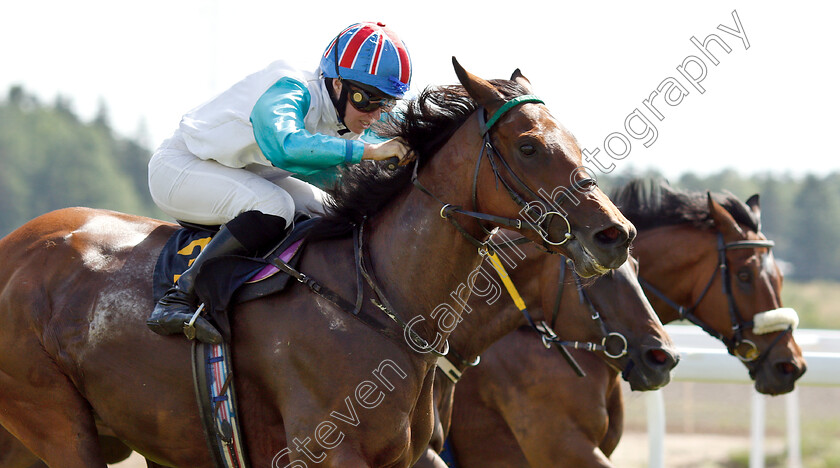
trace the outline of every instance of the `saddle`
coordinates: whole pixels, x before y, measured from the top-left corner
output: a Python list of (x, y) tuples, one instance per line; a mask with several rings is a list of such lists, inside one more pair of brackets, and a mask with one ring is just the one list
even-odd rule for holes
[[(295, 223), (293, 230), (273, 249), (263, 257), (223, 256), (207, 260), (196, 275), (195, 292), (205, 307), (207, 319), (214, 324), (228, 343), (231, 335), (228, 313), (235, 305), (282, 291), (288, 284), (289, 277), (272, 264), (272, 259), (278, 259), (295, 268), (304, 249), (306, 236), (317, 220), (306, 218)], [(184, 227), (175, 232), (169, 239), (158, 257), (153, 278), (153, 300), (157, 301), (173, 286), (177, 278), (208, 243), (218, 226), (200, 226), (182, 223)]]

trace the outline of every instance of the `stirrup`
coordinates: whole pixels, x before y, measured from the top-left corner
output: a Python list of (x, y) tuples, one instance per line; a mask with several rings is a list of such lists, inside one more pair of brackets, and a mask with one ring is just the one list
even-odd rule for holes
[(189, 321), (184, 323), (183, 332), (187, 339), (191, 340), (195, 339), (196, 335), (196, 330), (195, 323), (201, 313), (205, 309), (205, 305), (203, 302), (197, 309)]

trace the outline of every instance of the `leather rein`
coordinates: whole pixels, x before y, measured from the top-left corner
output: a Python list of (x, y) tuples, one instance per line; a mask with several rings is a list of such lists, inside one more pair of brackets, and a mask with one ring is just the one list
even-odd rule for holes
[[(354, 231), (354, 255), (355, 259), (357, 296), (355, 302), (351, 302), (310, 276), (298, 271), (279, 259), (272, 259), (272, 264), (308, 287), (315, 293), (334, 304), (349, 314), (377, 330), (381, 334), (394, 340), (396, 336), (387, 325), (383, 325), (371, 315), (363, 309), (363, 279), (377, 296), (369, 300), (389, 318), (402, 328), (404, 337), (423, 349), (428, 350), (433, 355), (443, 359), (449, 352), (449, 344), (447, 339), (441, 352), (436, 350), (437, 342), (430, 344), (416, 333), (408, 324), (397, 315), (372, 273), (368, 271), (366, 257), (363, 247), (364, 243), (364, 220)], [(537, 223), (516, 218), (507, 218), (468, 210), (442, 202), (419, 182), (417, 173), (419, 161), (414, 166), (411, 179), (414, 186), (443, 205), (440, 211), (441, 217), (449, 220), (468, 241), (480, 248), (486, 249), (489, 241), (481, 242), (467, 232), (451, 215), (457, 213), (492, 223), (517, 229), (528, 228), (537, 231), (545, 244), (560, 245), (572, 238), (571, 227), (565, 216), (555, 211), (543, 213), (536, 217)], [(497, 182), (501, 181), (517, 204), (530, 213), (533, 210), (499, 173), (497, 158), (515, 182), (523, 188), (538, 203), (541, 199), (512, 170), (493, 146), (489, 134), (490, 128), (507, 112), (515, 106), (526, 103), (544, 103), (541, 99), (533, 95), (525, 95), (508, 100), (485, 124), (483, 108), (479, 107), (477, 112), (482, 129), (484, 145), (477, 162), (473, 184), (473, 200), (476, 198), (478, 172), (482, 158), (486, 154), (491, 163)], [(548, 239), (548, 227), (550, 223), (549, 215), (558, 215), (566, 222), (567, 230), (562, 241), (554, 242)], [(576, 183), (576, 189), (590, 187), (596, 183), (593, 179), (585, 179)]]
[[(547, 211), (540, 213), (532, 204), (542, 205), (544, 199), (530, 188), (513, 170), (492, 143), (490, 130), (506, 112), (518, 105), (528, 103), (544, 103), (541, 99), (533, 95), (524, 95), (510, 99), (494, 113), (489, 120), (485, 122), (485, 111), (483, 107), (476, 109), (483, 142), (482, 149), (476, 162), (472, 186), (472, 204), (477, 207), (477, 183), (481, 163), (485, 156), (490, 164), (497, 183), (501, 182), (513, 201), (522, 208), (521, 212), (528, 213), (530, 220), (504, 217), (468, 210), (456, 205), (447, 204), (439, 199), (418, 180), (418, 170), (419, 162), (415, 163), (411, 180), (415, 187), (441, 204), (440, 216), (450, 221), (461, 234), (474, 245), (479, 248), (485, 247), (489, 241), (481, 242), (466, 231), (463, 227), (452, 215), (460, 214), (482, 221), (519, 230), (524, 228), (536, 231), (541, 238), (544, 250), (548, 251), (548, 247), (561, 245), (574, 238), (570, 224), (566, 216), (558, 211)], [(549, 238), (548, 229), (554, 216), (560, 217), (567, 227), (562, 240), (556, 241)], [(574, 182), (574, 189), (581, 193), (597, 185), (596, 181), (590, 177)], [(531, 200), (526, 202), (524, 197), (512, 186), (517, 185)], [(563, 200), (569, 197), (568, 192), (564, 190), (563, 198), (556, 203), (561, 204)], [(491, 232), (482, 223), (481, 227), (487, 235)], [(502, 169), (507, 177), (502, 176)]]

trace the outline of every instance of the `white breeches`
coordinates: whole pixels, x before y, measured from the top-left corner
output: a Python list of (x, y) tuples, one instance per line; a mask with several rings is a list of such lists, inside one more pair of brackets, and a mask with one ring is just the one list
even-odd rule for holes
[(158, 149), (149, 163), (149, 185), (152, 198), (163, 211), (177, 220), (208, 225), (225, 224), (244, 211), (254, 210), (283, 217), (290, 225), (296, 211), (313, 215), (323, 213), (323, 202), (327, 195), (317, 187), (292, 177), (290, 173), (276, 168), (254, 164), (238, 169), (225, 166), (215, 161), (201, 159), (186, 151), (170, 147)]

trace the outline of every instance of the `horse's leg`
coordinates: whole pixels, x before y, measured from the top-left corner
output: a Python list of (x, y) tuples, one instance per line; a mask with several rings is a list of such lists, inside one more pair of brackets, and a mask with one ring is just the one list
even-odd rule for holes
[(446, 464), (437, 453), (432, 448), (427, 448), (426, 450), (419, 460), (414, 464), (414, 468), (447, 468)]
[(0, 428), (0, 467), (5, 468), (48, 468), (40, 460), (19, 441), (1, 427)]
[[(65, 374), (60, 371), (57, 364), (45, 353), (39, 342), (18, 340), (18, 348), (14, 356), (5, 360), (0, 357), (0, 417), (4, 426), (29, 449), (49, 465), (64, 468), (105, 468), (106, 464), (101, 454), (96, 426), (89, 406)], [(27, 360), (16, 359), (17, 356), (27, 356)]]
[[(450, 448), (458, 466), (492, 468), (519, 467), (528, 467), (529, 465), (505, 419), (498, 411), (492, 397), (495, 393), (494, 386), (488, 382), (484, 370), (479, 367), (470, 370), (470, 374), (464, 374), (466, 378), (457, 385), (450, 435)], [(489, 372), (491, 379), (493, 373)]]
[[(582, 432), (558, 434), (557, 439), (563, 441), (562, 446), (562, 466), (566, 466), (580, 468), (615, 468), (611, 461), (606, 457), (599, 447), (594, 446), (590, 438)], [(537, 465), (540, 466), (550, 466), (548, 465)]]
[(132, 454), (133, 450), (126, 445), (119, 439), (113, 436), (107, 435), (99, 435), (99, 442), (103, 457), (107, 464), (115, 464), (124, 461)]
[(623, 433), (623, 425), (624, 417), (622, 392), (620, 382), (617, 376), (613, 388), (608, 396), (607, 405), (608, 424), (607, 431), (599, 446), (602, 452), (609, 458), (617, 446)]

